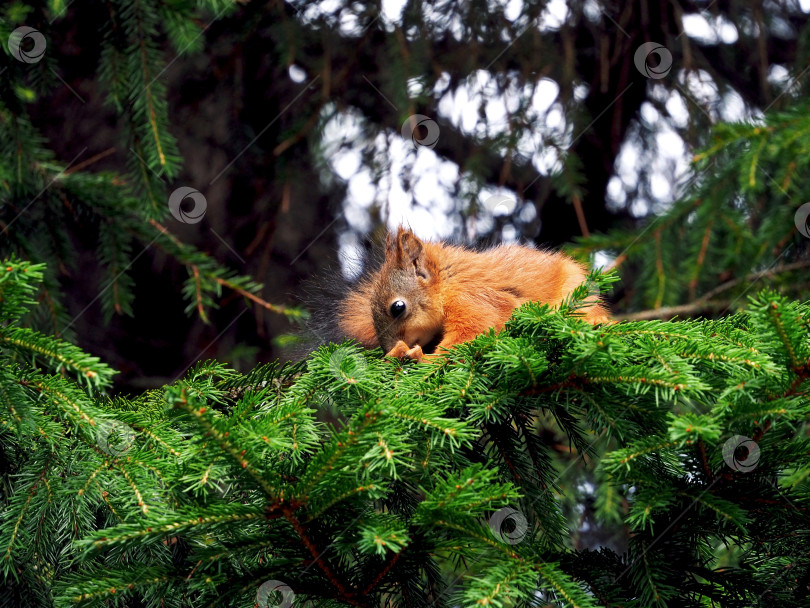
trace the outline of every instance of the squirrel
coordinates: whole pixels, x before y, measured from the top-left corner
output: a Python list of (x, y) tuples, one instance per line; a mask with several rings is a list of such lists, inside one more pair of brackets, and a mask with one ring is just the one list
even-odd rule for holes
[[(563, 253), (538, 250), (519, 245), (502, 245), (481, 252), (442, 243), (422, 241), (409, 230), (400, 227), (395, 234), (389, 232), (386, 239), (385, 258), (381, 267), (358, 284), (340, 303), (338, 311), (338, 327), (345, 336), (355, 339), (368, 349), (381, 346), (388, 357), (407, 358), (418, 361), (453, 345), (467, 341), (490, 328), (501, 329), (517, 307), (529, 300), (558, 306), (587, 277), (586, 269), (578, 262)], [(596, 300), (585, 312), (584, 319), (592, 324), (608, 323), (608, 310)]]

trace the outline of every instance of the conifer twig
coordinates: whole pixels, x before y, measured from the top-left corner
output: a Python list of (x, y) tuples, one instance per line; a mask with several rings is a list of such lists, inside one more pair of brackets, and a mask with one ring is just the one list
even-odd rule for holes
[(690, 303), (681, 305), (665, 307), (614, 316), (615, 320), (637, 321), (642, 320), (663, 319), (681, 315), (690, 315), (707, 310), (723, 310), (734, 302), (727, 300), (711, 301), (712, 298), (742, 283), (753, 282), (763, 278), (771, 277), (783, 273), (810, 267), (810, 261), (805, 260), (782, 265), (769, 269), (749, 274), (744, 277), (730, 280), (713, 289)]
[(353, 594), (343, 584), (332, 569), (321, 559), (323, 552), (318, 550), (313, 541), (309, 536), (303, 525), (294, 514), (294, 510), (291, 506), (286, 506), (281, 508), (284, 517), (298, 534), (304, 544), (313, 556), (314, 561), (323, 572), (345, 601), (354, 606), (363, 606), (353, 599)]
[(86, 160), (67, 169), (63, 173), (63, 175), (68, 175), (82, 170), (100, 160), (115, 153), (116, 151), (115, 147), (110, 147)]
[(266, 309), (281, 314), (290, 314), (290, 309), (284, 306), (272, 304), (252, 293), (226, 280), (219, 277), (214, 277), (215, 282), (227, 287)]
[(639, 321), (644, 320), (667, 319), (684, 315), (689, 316), (703, 311), (712, 310), (721, 310), (728, 307), (732, 301), (726, 300), (712, 302), (708, 302), (701, 298), (689, 304), (670, 306), (619, 315), (614, 315), (614, 319), (618, 321)]
[[(296, 316), (289, 308), (282, 305), (273, 304), (250, 292), (228, 280), (221, 277), (213, 276), (211, 278), (219, 284), (247, 298), (257, 304), (273, 312), (281, 314)], [(154, 219), (150, 219), (149, 223), (161, 233), (172, 241), (177, 247), (185, 247), (185, 245), (170, 233), (168, 229)], [(193, 264), (189, 264), (195, 277), (199, 278), (199, 267)]]
[(590, 232), (587, 223), (584, 211), (580, 197), (576, 195), (572, 196), (573, 205), (575, 209), (579, 226), (581, 232), (584, 237), (590, 237)]
[(362, 595), (367, 595), (375, 589), (379, 583), (390, 571), (397, 562), (406, 548), (404, 548), (394, 554), (392, 558), (391, 558), (363, 591)]

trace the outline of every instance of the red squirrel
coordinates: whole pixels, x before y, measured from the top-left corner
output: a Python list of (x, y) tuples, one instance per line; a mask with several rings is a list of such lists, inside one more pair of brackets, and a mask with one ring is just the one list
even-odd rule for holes
[[(437, 353), (453, 345), (467, 341), (491, 328), (501, 329), (517, 307), (529, 300), (558, 306), (578, 285), (584, 282), (587, 275), (585, 268), (575, 260), (559, 252), (542, 251), (519, 245), (503, 245), (480, 252), (458, 246), (422, 241), (409, 230), (400, 227), (395, 235), (389, 233), (386, 240), (385, 259), (381, 268), (363, 281), (342, 300), (338, 314), (339, 329), (347, 336), (355, 339), (368, 348), (382, 347), (387, 356), (421, 360), (433, 346)], [(584, 319), (593, 324), (608, 322), (608, 312), (599, 302), (585, 310)]]

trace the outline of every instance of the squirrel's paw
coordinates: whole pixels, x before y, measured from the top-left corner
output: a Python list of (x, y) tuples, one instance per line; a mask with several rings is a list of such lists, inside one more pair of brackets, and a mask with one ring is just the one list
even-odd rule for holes
[(386, 355), (386, 357), (391, 357), (403, 359), (403, 358), (412, 359), (418, 362), (422, 361), (423, 355), (422, 347), (418, 344), (411, 348), (404, 341), (399, 340), (391, 350)]
[(417, 362), (421, 362), (423, 358), (423, 353), (422, 349), (420, 345), (416, 344), (413, 348), (409, 349), (405, 354), (405, 357), (416, 361)]
[(386, 352), (386, 357), (401, 358), (406, 357), (406, 353), (411, 349), (403, 340), (399, 340), (391, 350), (387, 354)]

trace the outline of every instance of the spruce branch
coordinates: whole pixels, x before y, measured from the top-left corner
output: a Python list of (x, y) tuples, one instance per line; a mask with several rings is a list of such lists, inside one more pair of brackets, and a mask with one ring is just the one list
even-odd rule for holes
[[(640, 602), (651, 605), (691, 600), (757, 605), (778, 560), (800, 568), (778, 596), (785, 606), (801, 606), (794, 596), (809, 564), (800, 531), (807, 528), (808, 440), (801, 431), (810, 417), (807, 389), (810, 307), (766, 291), (753, 298), (748, 313), (712, 320), (626, 322), (594, 328), (577, 319), (577, 298), (557, 310), (531, 303), (516, 311), (502, 332), (491, 332), (451, 350), (435, 364), (398, 364), (349, 344), (323, 346), (297, 366), (268, 365), (243, 375), (215, 361), (196, 364), (181, 381), (139, 397), (106, 398), (81, 386), (76, 373), (51, 377), (39, 369), (49, 358), (6, 344), (0, 348), (0, 445), (14, 474), (1, 489), (0, 545), (7, 554), (3, 584), (19, 589), (44, 588), (59, 604), (100, 605), (111, 602), (241, 605), (254, 601), (263, 581), (282, 581), (305, 601), (361, 606), (400, 605), (556, 602), (569, 607)], [(604, 546), (600, 552), (571, 549), (570, 538), (582, 543), (584, 516), (566, 510), (589, 499), (591, 486), (599, 525), (612, 525), (627, 542), (626, 549)], [(98, 437), (99, 426), (114, 419), (131, 430), (131, 443), (112, 453)], [(14, 272), (3, 289), (21, 302), (38, 289), (28, 273)], [(756, 443), (762, 457), (752, 465), (724, 445), (742, 439)], [(509, 537), (499, 525), (518, 512), (525, 518), (525, 534)], [(53, 577), (30, 577), (23, 565), (33, 563)], [(4, 324), (1, 335), (15, 335), (20, 321)], [(70, 360), (78, 370), (85, 354), (76, 351)]]
[(615, 319), (621, 321), (637, 321), (655, 319), (670, 319), (680, 316), (691, 316), (706, 311), (721, 312), (727, 310), (732, 303), (731, 300), (712, 301), (716, 296), (738, 286), (754, 283), (764, 278), (772, 278), (783, 274), (810, 267), (810, 261), (798, 261), (792, 263), (780, 265), (766, 270), (754, 272), (740, 278), (727, 281), (694, 300), (686, 304), (624, 314), (614, 315)]

